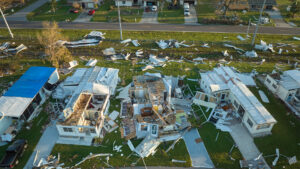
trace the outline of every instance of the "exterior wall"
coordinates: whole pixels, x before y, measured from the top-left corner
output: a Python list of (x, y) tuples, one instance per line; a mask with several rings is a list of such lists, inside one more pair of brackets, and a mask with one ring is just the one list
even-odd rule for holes
[(180, 5), (182, 5), (186, 2), (188, 1), (189, 2), (193, 1), (194, 5), (197, 5), (197, 0), (180, 0), (179, 3), (180, 1)]
[(200, 84), (200, 88), (206, 93), (211, 94), (211, 89), (210, 91), (209, 85), (207, 85), (205, 81), (201, 78)]
[(119, 0), (121, 1), (115, 1), (115, 4), (117, 7), (119, 2), (119, 6), (124, 6), (131, 7), (133, 5), (133, 1)]
[(156, 6), (159, 6), (159, 1), (153, 0), (144, 0), (143, 3), (144, 1), (143, 6), (146, 7), (147, 7), (147, 2), (152, 2), (156, 3)]
[(92, 0), (68, 0), (67, 3), (71, 5), (72, 3), (77, 2), (82, 6), (83, 2), (85, 4), (85, 8), (95, 8), (95, 4), (94, 6), (95, 2)]
[[(254, 138), (255, 137), (263, 136), (271, 134), (271, 131), (274, 125), (274, 123), (270, 124), (272, 123), (268, 124), (271, 125), (267, 128), (262, 128), (258, 129), (258, 127), (261, 125), (256, 124), (254, 120), (251, 117), (247, 111), (246, 110), (242, 119), (242, 123), (244, 126)], [(241, 106), (241, 105), (238, 99), (234, 95), (230, 94), (229, 97), (229, 99), (233, 104), (234, 100)], [(238, 109), (234, 103), (233, 106), (236, 112)], [(252, 126), (249, 125), (248, 120), (248, 119), (252, 122)]]
[[(271, 92), (276, 93), (279, 87), (277, 83), (278, 82), (274, 80), (271, 76), (267, 75), (265, 80), (264, 83), (264, 84)], [(277, 86), (275, 89), (274, 86)]]
[[(277, 94), (277, 95), (280, 99), (285, 101), (287, 99), (290, 92), (291, 91), (289, 91), (281, 86), (280, 85), (276, 94)], [(293, 93), (292, 91), (291, 93)]]

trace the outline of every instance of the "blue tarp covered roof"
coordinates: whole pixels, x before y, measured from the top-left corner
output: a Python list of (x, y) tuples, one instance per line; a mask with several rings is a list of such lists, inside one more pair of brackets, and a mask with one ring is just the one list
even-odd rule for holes
[(30, 67), (21, 77), (20, 79), (15, 82), (13, 86), (9, 88), (9, 90), (2, 96), (20, 97), (33, 98), (44, 85), (48, 80), (52, 74), (56, 69), (57, 68), (47, 67)]

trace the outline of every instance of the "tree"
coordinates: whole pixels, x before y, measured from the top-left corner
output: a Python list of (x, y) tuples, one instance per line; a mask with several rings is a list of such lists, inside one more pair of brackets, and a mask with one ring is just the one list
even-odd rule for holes
[(39, 34), (37, 36), (39, 43), (44, 46), (45, 50), (45, 54), (49, 57), (47, 59), (51, 62), (54, 67), (58, 68), (62, 67), (64, 63), (68, 62), (72, 60), (71, 54), (67, 48), (57, 43), (57, 41), (62, 40), (66, 40), (66, 39), (61, 33), (61, 29), (59, 29), (58, 24), (55, 22), (49, 23), (51, 22), (43, 22), (43, 27), (44, 27), (43, 31)]
[(300, 1), (298, 0), (292, 0), (292, 4), (290, 9), (291, 15), (294, 19), (295, 15), (296, 14), (300, 12)]
[(54, 14), (56, 10), (56, 0), (51, 0), (51, 9)]
[(224, 0), (223, 3), (223, 9), (224, 7), (223, 12), (223, 17), (227, 16), (226, 15), (230, 5), (235, 1), (233, 0)]

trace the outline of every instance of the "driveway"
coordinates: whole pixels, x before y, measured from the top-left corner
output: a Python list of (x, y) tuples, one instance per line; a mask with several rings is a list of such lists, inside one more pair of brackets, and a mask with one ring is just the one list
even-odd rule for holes
[[(252, 137), (247, 130), (241, 123), (236, 123), (238, 124), (231, 125), (229, 126), (232, 131), (230, 133), (232, 137), (239, 149), (241, 153), (245, 160), (250, 161), (255, 159), (261, 154), (257, 147), (256, 146)], [(265, 161), (263, 157), (262, 158), (266, 169), (268, 169), (270, 168), (266, 162)]]
[(190, 5), (190, 10), (189, 8), (190, 14), (189, 16), (185, 16), (184, 18), (185, 20), (185, 24), (198, 24), (198, 22), (197, 13), (195, 8), (194, 5)]
[(203, 142), (203, 141), (197, 143), (196, 140), (197, 139), (201, 138), (199, 133), (197, 129), (194, 128), (192, 129), (183, 135), (183, 138), (185, 142), (185, 144), (188, 150), (190, 157), (192, 161), (192, 167), (199, 167), (210, 168), (214, 168), (214, 165), (210, 158), (208, 153)]
[(36, 165), (40, 160), (42, 158), (47, 158), (50, 154), (55, 144), (58, 139), (58, 132), (56, 128), (55, 122), (52, 122), (50, 126), (47, 127), (39, 141), (34, 151), (31, 155), (30, 159), (28, 160), (24, 169), (32, 169), (34, 160), (37, 153), (38, 152), (39, 152), (35, 162)]
[(27, 14), (33, 11), (44, 4), (50, 0), (39, 0), (34, 3), (26, 7), (15, 13), (11, 15), (6, 17), (7, 20), (10, 21), (27, 21), (27, 17), (26, 19)]
[(158, 22), (157, 20), (158, 12), (148, 12), (144, 11), (143, 14), (142, 18), (140, 22), (141, 23), (146, 23), (157, 24)]
[(291, 28), (292, 26), (285, 22), (283, 19), (279, 10), (273, 10), (271, 11), (267, 10), (266, 13), (268, 13), (268, 14), (272, 20), (274, 20), (276, 28), (277, 27), (284, 27)]
[(85, 22), (90, 22), (90, 21), (93, 16), (88, 15), (88, 11), (86, 10), (82, 12), (73, 22), (82, 22), (80, 23)]

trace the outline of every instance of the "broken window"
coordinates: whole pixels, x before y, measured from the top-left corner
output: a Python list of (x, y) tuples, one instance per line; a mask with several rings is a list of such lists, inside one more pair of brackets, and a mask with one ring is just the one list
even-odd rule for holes
[(234, 101), (234, 105), (237, 109), (239, 106), (239, 105), (235, 99)]
[(252, 129), (253, 123), (250, 119), (249, 117), (247, 121), (247, 122)]
[(222, 100), (224, 100), (226, 95), (224, 92), (221, 97)]
[(267, 78), (266, 81), (269, 83), (271, 83), (270, 79)]
[(96, 133), (96, 130), (94, 129), (90, 129), (91, 134), (92, 133)]
[(73, 132), (73, 130), (74, 129), (65, 127), (63, 128), (64, 132)]
[(273, 84), (272, 85), (272, 86), (275, 90), (277, 87), (277, 85)]
[(141, 130), (143, 131), (147, 131), (147, 125), (141, 125)]

